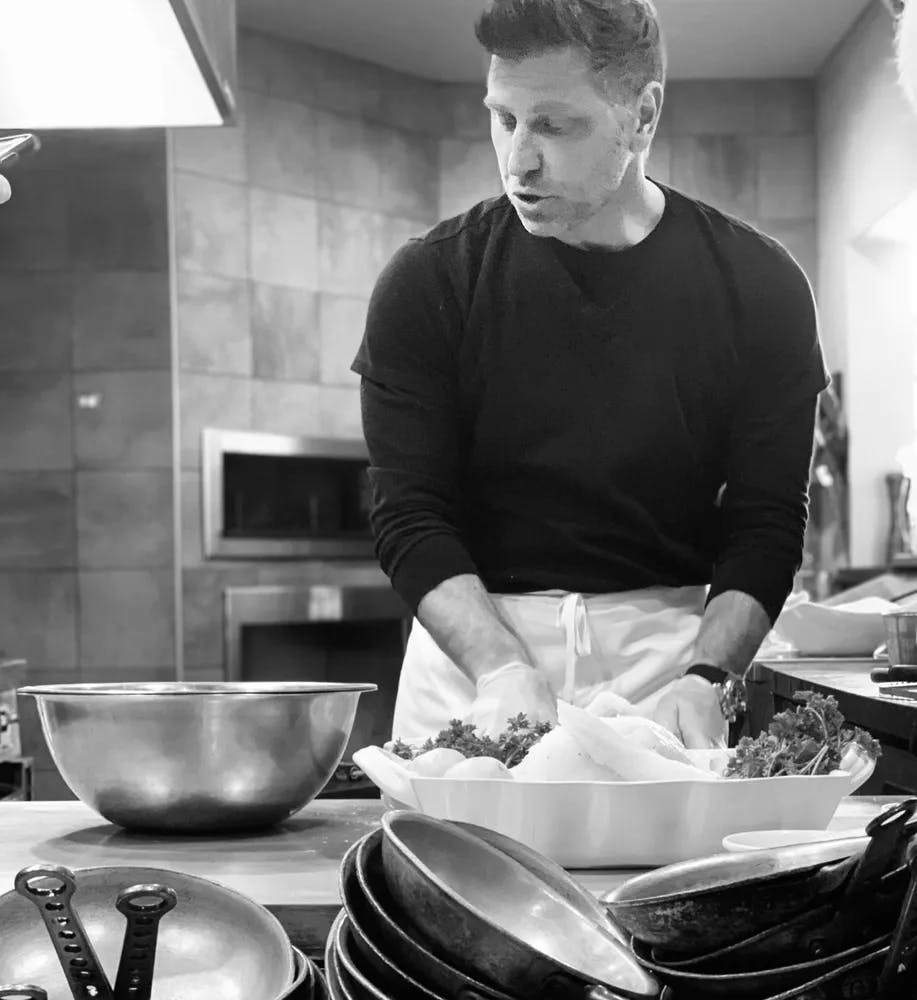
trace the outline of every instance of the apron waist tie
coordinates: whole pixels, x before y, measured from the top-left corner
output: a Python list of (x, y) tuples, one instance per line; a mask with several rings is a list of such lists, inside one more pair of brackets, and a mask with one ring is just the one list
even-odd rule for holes
[(564, 683), (561, 695), (564, 700), (570, 703), (574, 701), (576, 686), (576, 670), (578, 657), (590, 655), (592, 648), (592, 640), (586, 604), (582, 594), (572, 592), (563, 598), (558, 609), (557, 623), (564, 633), (565, 645), (564, 672)]

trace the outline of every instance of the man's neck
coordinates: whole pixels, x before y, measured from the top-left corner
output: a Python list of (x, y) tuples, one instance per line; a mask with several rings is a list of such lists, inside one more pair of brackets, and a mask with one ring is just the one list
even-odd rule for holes
[(605, 205), (602, 211), (575, 229), (557, 237), (561, 242), (582, 249), (622, 250), (636, 245), (648, 237), (660, 222), (665, 209), (665, 194), (639, 170), (631, 177), (626, 177), (614, 200)]

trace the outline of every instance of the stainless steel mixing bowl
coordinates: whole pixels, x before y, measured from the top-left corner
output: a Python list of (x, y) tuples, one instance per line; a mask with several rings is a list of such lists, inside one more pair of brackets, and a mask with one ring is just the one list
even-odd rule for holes
[[(82, 868), (74, 872), (77, 889), (71, 902), (110, 982), (115, 983), (126, 921), (114, 904), (120, 890), (136, 884), (161, 883), (173, 889), (179, 898), (175, 909), (164, 916), (158, 930), (152, 1000), (271, 1000), (287, 995), (296, 978), (295, 956), (283, 927), (268, 910), (243, 895), (208, 880), (173, 871), (135, 867)], [(48, 1000), (70, 1000), (71, 992), (41, 916), (33, 903), (12, 890), (0, 897), (0, 982), (35, 982), (47, 990)]]
[(280, 822), (313, 799), (328, 781), (341, 759), (350, 736), (360, 694), (377, 690), (374, 684), (266, 683), (143, 683), (51, 685), (20, 688), (18, 694), (35, 696), (46, 741), (59, 771), (76, 796), (114, 824), (129, 828), (187, 833), (211, 833), (263, 828)]

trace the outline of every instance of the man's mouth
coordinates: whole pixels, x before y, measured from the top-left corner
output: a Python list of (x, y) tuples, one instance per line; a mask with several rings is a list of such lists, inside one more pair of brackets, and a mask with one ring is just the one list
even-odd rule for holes
[(543, 200), (545, 196), (532, 193), (517, 193), (513, 196), (522, 203), (533, 205)]

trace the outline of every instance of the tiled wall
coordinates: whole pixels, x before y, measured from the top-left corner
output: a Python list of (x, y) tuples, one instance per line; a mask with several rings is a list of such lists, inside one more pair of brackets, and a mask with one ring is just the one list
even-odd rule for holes
[[(184, 653), (188, 678), (219, 677), (223, 658), (221, 590), (227, 585), (323, 579), (330, 570), (325, 564), (203, 563), (200, 530), (200, 430), (209, 426), (342, 438), (361, 437), (357, 378), (348, 370), (362, 333), (368, 299), (377, 276), (389, 257), (410, 235), (427, 230), (438, 219), (439, 139), (446, 129), (438, 86), (341, 56), (244, 32), (240, 38), (241, 125), (235, 129), (173, 132), (178, 282), (178, 329), (182, 455)], [(336, 565), (333, 572), (353, 582), (382, 579), (375, 565)]]
[[(660, 128), (652, 151), (648, 171), (649, 175), (756, 225), (780, 241), (793, 253), (814, 285), (816, 278), (816, 179), (814, 87), (813, 80), (778, 80), (774, 81), (673, 81), (668, 85)], [(479, 87), (453, 88), (450, 106), (453, 125), (450, 135), (440, 141), (441, 179), (440, 212), (443, 217), (456, 213), (479, 199), (499, 192), (500, 186)]]
[[(14, 198), (0, 211), (0, 651), (27, 658), (31, 683), (174, 675), (172, 453), (170, 370), (170, 326), (164, 133), (44, 135), (44, 150), (27, 168), (14, 175)], [(22, 700), (24, 751), (36, 754), (36, 793), (40, 798), (65, 794), (41, 737), (31, 698)]]

